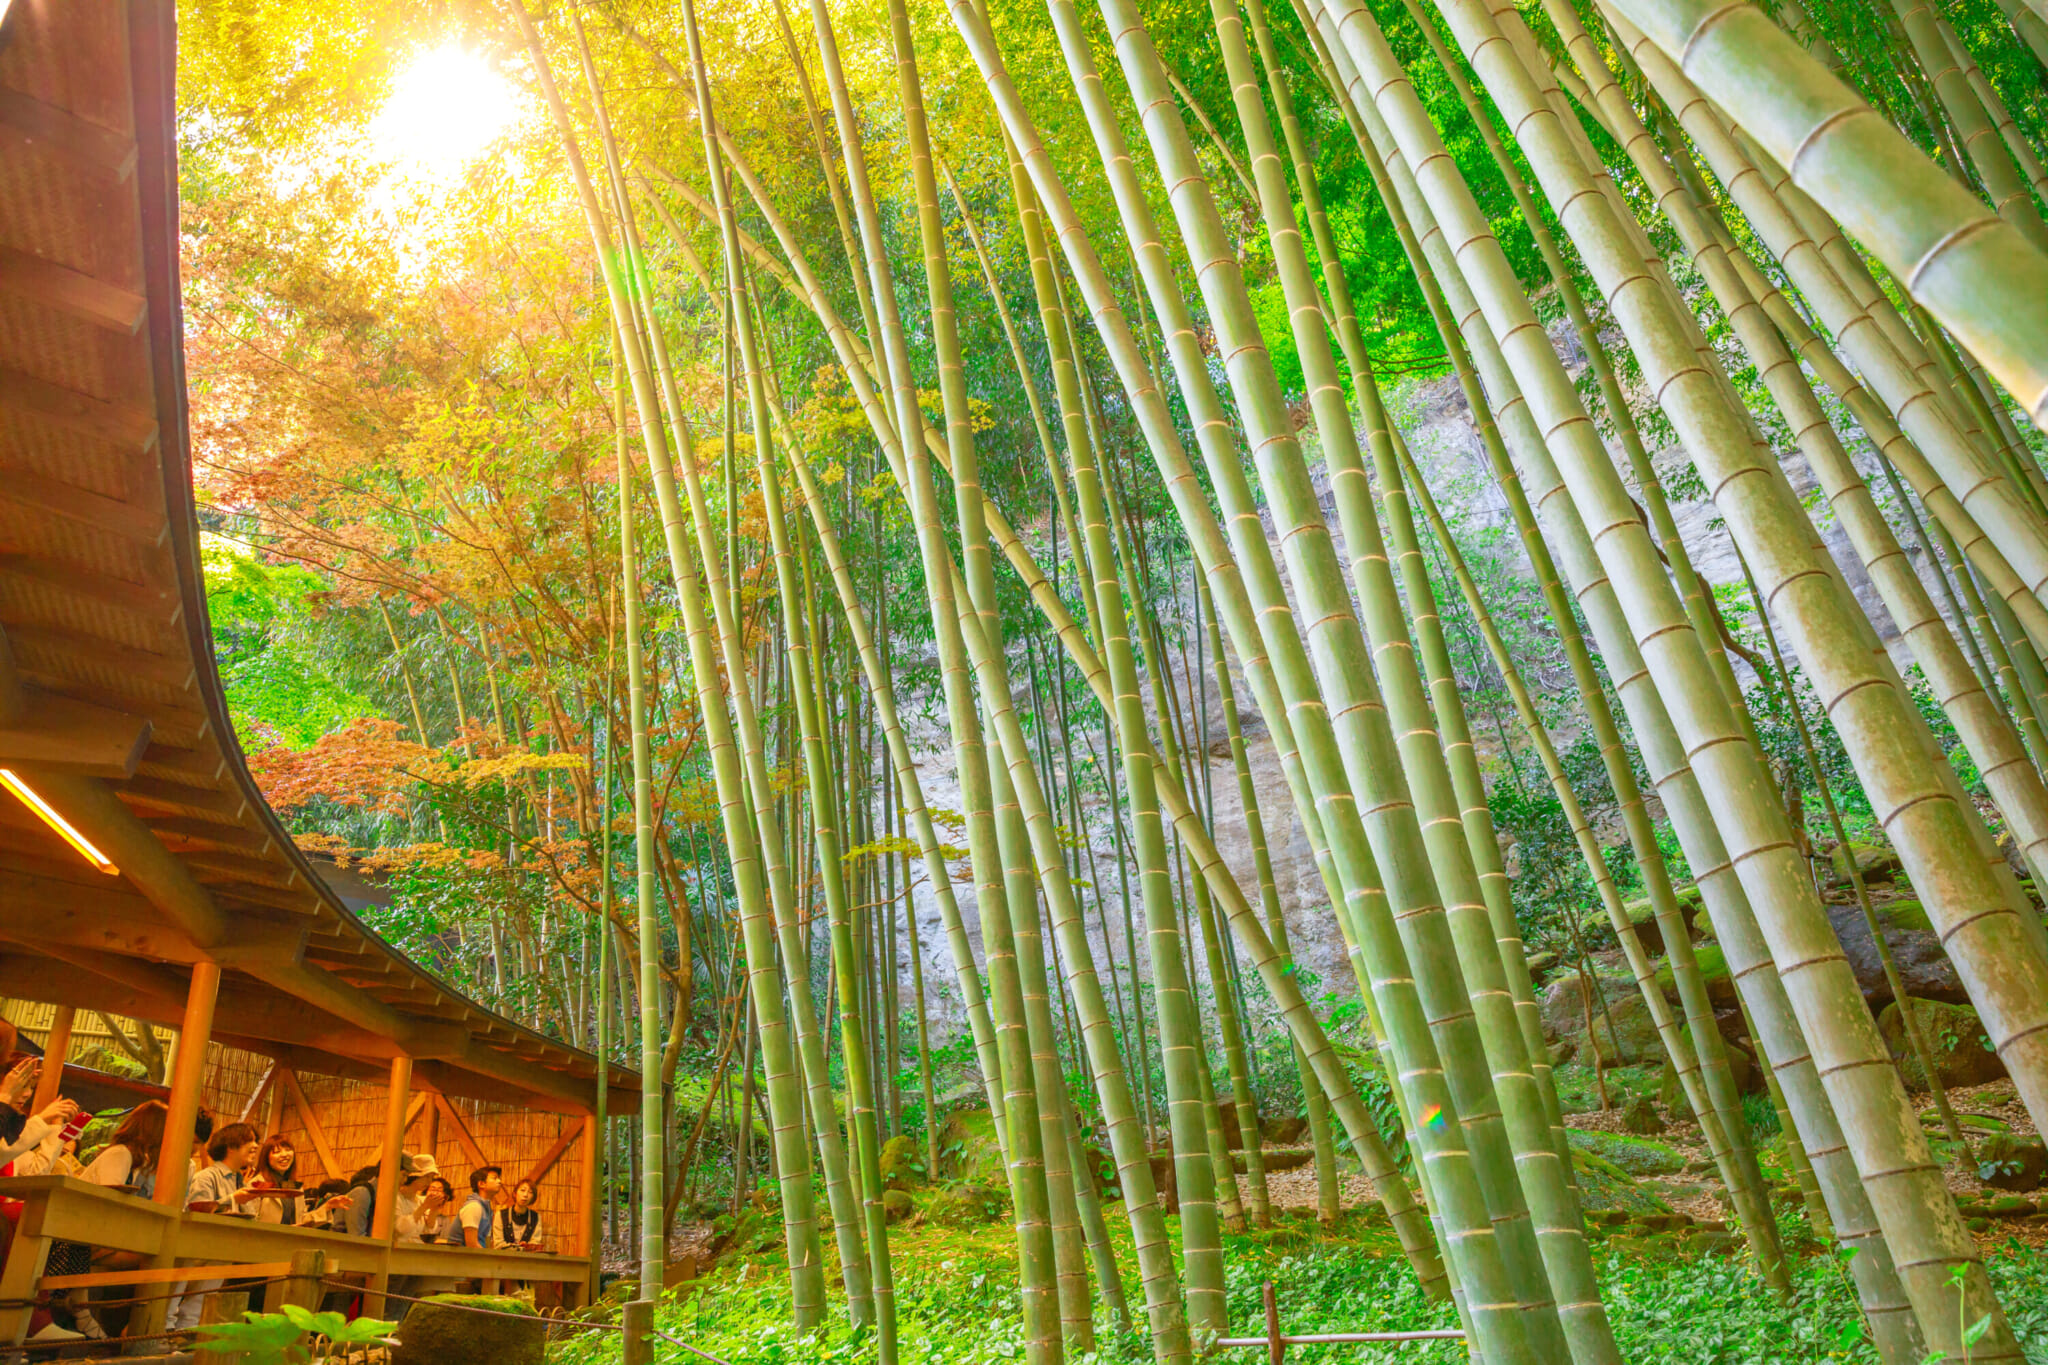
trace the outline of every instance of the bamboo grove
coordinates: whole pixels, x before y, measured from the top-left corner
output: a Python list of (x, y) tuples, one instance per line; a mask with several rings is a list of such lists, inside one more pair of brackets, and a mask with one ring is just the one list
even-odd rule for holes
[[(591, 1043), (670, 1081), (691, 1028), (763, 1115), (797, 1326), (848, 1314), (892, 1363), (896, 1314), (881, 1154), (913, 1086), (934, 1168), (939, 996), (957, 1005), (1007, 1177), (1029, 1360), (1091, 1351), (1102, 1316), (1144, 1329), (1159, 1361), (1189, 1360), (1224, 1329), (1222, 1230), (1272, 1219), (1254, 1073), (1275, 1048), (1302, 1096), (1324, 1217), (1355, 1161), (1425, 1289), (1453, 1302), (1474, 1356), (1498, 1362), (1620, 1359), (1588, 1237), (1515, 883), (1489, 791), (1532, 755), (1702, 1134), (1762, 1283), (1791, 1284), (1750, 1120), (1680, 900), (1690, 877), (1729, 972), (1814, 1224), (1838, 1242), (1882, 1360), (2023, 1358), (1816, 887), (1797, 775), (1765, 751), (1781, 697), (1838, 845), (1850, 786), (1895, 850), (2028, 1113), (2048, 1121), (2048, 937), (2031, 891), (2048, 871), (2048, 221), (2048, 7), (2026, 0), (1945, 9), (1918, 1), (1210, 0), (1204, 5), (776, 0), (713, 16), (695, 4), (497, 2), (472, 18), (525, 64), (588, 247), (598, 341), (575, 358), (605, 431), (580, 552), (604, 563), (581, 720), (555, 706), (556, 749), (594, 755), (574, 781), (588, 877), (568, 1007)], [(1453, 377), (1488, 500), (1531, 587), (1518, 596), (1467, 554), (1397, 393), (1416, 365)], [(1293, 952), (1270, 842), (1298, 832), (1313, 856), (1315, 917), (1340, 940), (1374, 1056), (1345, 1047)], [(656, 1267), (715, 1100), (695, 1112), (650, 1085), (632, 1156), (641, 1265)], [(1674, 504), (1702, 497), (1746, 587), (1717, 594)], [(685, 848), (657, 752), (682, 724), (703, 776)], [(692, 1014), (691, 902), (726, 963)], [(1646, 926), (1613, 873), (1617, 841), (1651, 905)], [(1761, 654), (1730, 636), (1734, 603), (1765, 631)], [(942, 942), (920, 945), (917, 900), (934, 908)], [(1361, 1072), (1384, 1078), (1394, 1112), (1369, 1105)]]

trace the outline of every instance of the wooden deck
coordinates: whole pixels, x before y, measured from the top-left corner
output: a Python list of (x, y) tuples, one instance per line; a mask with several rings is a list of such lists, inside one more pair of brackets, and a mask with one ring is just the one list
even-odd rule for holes
[[(360, 1278), (372, 1299), (395, 1277), (560, 1284), (566, 1305), (584, 1302), (592, 1277), (588, 1257), (422, 1244), (266, 1223), (238, 1217), (171, 1210), (147, 1199), (65, 1176), (0, 1177), (0, 1197), (20, 1199), (24, 1207), (0, 1283), (0, 1345), (22, 1342), (32, 1311), (26, 1306), (43, 1286), (50, 1243), (63, 1239), (138, 1255), (166, 1268), (179, 1259), (246, 1267), (244, 1277), (267, 1280), (259, 1299), (269, 1308), (284, 1300), (293, 1278), (288, 1266), (305, 1266), (305, 1252), (319, 1252), (325, 1275)], [(310, 1284), (301, 1292), (317, 1301), (318, 1287)], [(143, 1272), (167, 1283), (165, 1271)], [(194, 1267), (192, 1279), (206, 1274)]]

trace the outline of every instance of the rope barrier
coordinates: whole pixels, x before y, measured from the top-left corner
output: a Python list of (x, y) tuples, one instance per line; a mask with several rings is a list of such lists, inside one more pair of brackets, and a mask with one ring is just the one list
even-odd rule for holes
[[(384, 1297), (411, 1303), (427, 1303), (461, 1312), (531, 1321), (571, 1328), (624, 1332), (624, 1325), (620, 1323), (575, 1319), (565, 1316), (549, 1317), (538, 1312), (531, 1314), (509, 1312), (441, 1299), (430, 1299), (387, 1292)], [(651, 1335), (713, 1363), (713, 1365), (731, 1365), (723, 1359), (657, 1329), (651, 1329)], [(326, 1279), (322, 1282), (332, 1287), (359, 1290), (360, 1286), (333, 1279)]]

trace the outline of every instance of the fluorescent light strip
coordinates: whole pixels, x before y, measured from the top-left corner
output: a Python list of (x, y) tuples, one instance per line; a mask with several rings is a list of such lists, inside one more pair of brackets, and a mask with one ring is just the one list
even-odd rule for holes
[(110, 875), (118, 875), (118, 869), (100, 850), (14, 772), (0, 767), (0, 786), (6, 787), (52, 829), (100, 871)]

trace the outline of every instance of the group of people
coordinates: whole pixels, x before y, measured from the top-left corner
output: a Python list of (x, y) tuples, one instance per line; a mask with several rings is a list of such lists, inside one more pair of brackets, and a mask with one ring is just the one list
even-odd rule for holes
[[(370, 1236), (376, 1217), (380, 1164), (306, 1187), (298, 1178), (298, 1150), (283, 1133), (266, 1137), (246, 1121), (219, 1125), (202, 1109), (195, 1123), (184, 1205), (189, 1212), (246, 1214), (260, 1221)], [(30, 1057), (0, 1076), (0, 1175), (65, 1174), (148, 1198), (154, 1195), (167, 1118), (166, 1104), (148, 1100), (125, 1114), (106, 1143), (82, 1163), (75, 1147), (84, 1125), (77, 1103), (60, 1098), (29, 1115), (41, 1061)], [(552, 1250), (551, 1234), (537, 1206), (538, 1186), (525, 1178), (507, 1188), (501, 1167), (486, 1164), (469, 1173), (467, 1197), (461, 1198), (430, 1152), (401, 1154), (392, 1231), (399, 1241), (527, 1251)], [(46, 1344), (108, 1335), (83, 1297), (59, 1295), (34, 1315), (30, 1340)], [(52, 1277), (140, 1267), (137, 1254), (59, 1240), (52, 1244), (45, 1274)], [(222, 1282), (196, 1279), (174, 1287), (166, 1324), (172, 1331), (196, 1326), (206, 1297)], [(0, 1198), (0, 1233), (10, 1245), (20, 1203)], [(12, 1050), (12, 1027), (0, 1020), (0, 1058)], [(419, 1281), (393, 1290), (429, 1292), (442, 1284)]]

